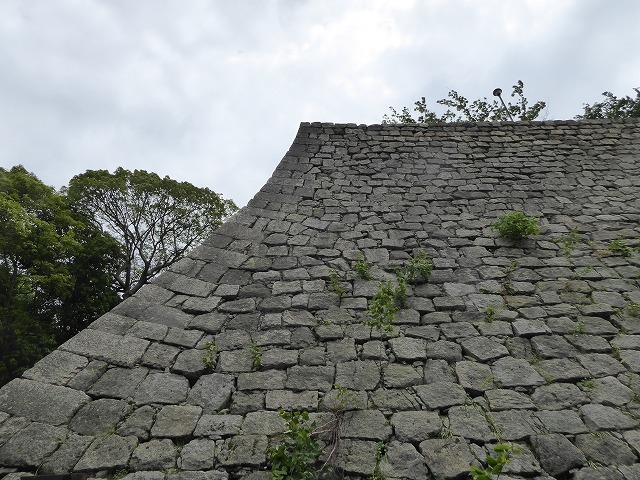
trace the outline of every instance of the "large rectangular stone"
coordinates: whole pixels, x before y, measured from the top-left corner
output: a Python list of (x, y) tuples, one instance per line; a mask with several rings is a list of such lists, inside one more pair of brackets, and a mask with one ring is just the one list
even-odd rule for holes
[(91, 358), (95, 358), (113, 364), (127, 367), (131, 367), (140, 362), (141, 359), (150, 342), (133, 336), (122, 336), (88, 328), (83, 330), (59, 347), (64, 350)]

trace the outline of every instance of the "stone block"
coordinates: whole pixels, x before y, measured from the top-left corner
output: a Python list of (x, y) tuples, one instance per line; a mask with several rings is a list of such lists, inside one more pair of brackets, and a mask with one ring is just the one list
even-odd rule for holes
[(458, 384), (450, 382), (434, 382), (426, 385), (422, 385), (415, 387), (415, 391), (428, 408), (433, 410), (447, 408), (456, 405), (464, 404), (467, 400), (467, 396), (463, 388)]
[(147, 470), (166, 470), (174, 467), (176, 456), (176, 447), (172, 441), (168, 439), (159, 440), (155, 439), (148, 442), (139, 444), (134, 450), (129, 464), (131, 469), (144, 471)]
[(207, 437), (213, 439), (218, 439), (239, 434), (241, 430), (243, 419), (242, 415), (229, 415), (223, 414), (217, 415), (203, 414), (198, 422), (193, 436), (200, 437)]
[(136, 390), (134, 397), (135, 403), (140, 405), (149, 404), (179, 404), (185, 401), (189, 387), (188, 380), (182, 376), (170, 373), (151, 373), (143, 380)]
[(421, 411), (405, 411), (394, 413), (391, 418), (391, 425), (393, 426), (395, 435), (398, 440), (402, 442), (410, 442), (414, 443), (438, 436), (442, 427), (442, 422), (437, 412)]
[(231, 398), (231, 394), (234, 388), (235, 381), (235, 377), (231, 375), (217, 374), (211, 374), (200, 377), (196, 383), (191, 389), (188, 394), (186, 402), (191, 405), (196, 405), (202, 407), (204, 413), (216, 413), (227, 406)]
[(96, 436), (114, 433), (116, 425), (120, 423), (132, 410), (131, 406), (126, 401), (112, 399), (98, 399), (84, 405), (72, 419), (69, 424), (69, 428), (79, 434)]
[[(286, 388), (299, 391), (306, 390), (330, 391), (334, 383), (339, 383), (338, 381), (334, 382), (335, 374), (335, 368), (332, 366), (292, 366), (287, 372)], [(349, 385), (340, 383), (348, 388), (354, 388)]]
[(106, 435), (108, 436), (99, 437), (94, 441), (81, 458), (74, 468), (76, 472), (90, 471), (111, 470), (120, 469), (126, 467), (133, 451), (138, 443), (138, 438), (129, 436), (124, 438), (118, 435)]
[(548, 474), (555, 477), (564, 474), (574, 468), (582, 466), (587, 463), (586, 459), (583, 453), (564, 436), (560, 434), (537, 435), (530, 439), (533, 446), (540, 464)]
[(423, 456), (430, 471), (434, 477), (449, 480), (463, 478), (468, 474), (470, 465), (475, 464), (475, 459), (470, 451), (469, 446), (464, 440), (454, 438), (452, 439), (429, 439), (424, 441), (419, 444), (419, 449)]
[(386, 441), (392, 433), (392, 427), (382, 413), (377, 410), (353, 410), (345, 413), (341, 428), (341, 438), (357, 438), (369, 440)]
[(191, 435), (195, 429), (202, 412), (202, 408), (190, 405), (168, 405), (161, 408), (156, 417), (155, 422), (151, 430), (152, 437), (167, 437), (171, 438), (184, 437)]
[(54, 426), (42, 423), (34, 422), (17, 432), (0, 447), (0, 464), (9, 467), (24, 467), (37, 468), (55, 451), (64, 440), (66, 436), (66, 428)]
[(121, 336), (88, 328), (83, 330), (62, 345), (60, 349), (73, 353), (95, 359), (102, 360), (111, 364), (127, 367), (131, 367), (140, 362), (145, 351), (149, 345), (149, 341), (131, 336)]

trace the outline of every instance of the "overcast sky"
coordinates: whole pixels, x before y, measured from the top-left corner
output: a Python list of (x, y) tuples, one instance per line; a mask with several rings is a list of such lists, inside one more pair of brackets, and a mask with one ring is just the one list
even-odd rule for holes
[(452, 88), (471, 99), (489, 97), (496, 86), (507, 92), (521, 78), (529, 101), (546, 100), (546, 119), (568, 119), (581, 112), (582, 103), (598, 101), (606, 89), (619, 96), (635, 94), (631, 88), (640, 86), (640, 1), (636, 0), (67, 0), (1, 0), (0, 5), (0, 166), (7, 168), (20, 163), (46, 183), (58, 188), (87, 169), (143, 169), (210, 188), (242, 206), (260, 189), (289, 148), (301, 121), (380, 123), (389, 106), (410, 106), (423, 95), (432, 106)]

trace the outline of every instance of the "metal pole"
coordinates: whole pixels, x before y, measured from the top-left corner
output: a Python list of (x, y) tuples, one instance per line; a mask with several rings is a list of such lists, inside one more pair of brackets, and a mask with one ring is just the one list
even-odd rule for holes
[(493, 95), (499, 97), (502, 104), (504, 108), (506, 113), (512, 122), (514, 121), (504, 101), (501, 96), (502, 91), (499, 87), (493, 90)]

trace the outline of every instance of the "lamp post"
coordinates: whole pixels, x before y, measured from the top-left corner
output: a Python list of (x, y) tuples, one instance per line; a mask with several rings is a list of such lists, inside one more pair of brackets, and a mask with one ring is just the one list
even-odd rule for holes
[(493, 95), (499, 97), (506, 112), (512, 122), (514, 121), (504, 101), (501, 96), (502, 92), (501, 88), (497, 88), (493, 90)]

